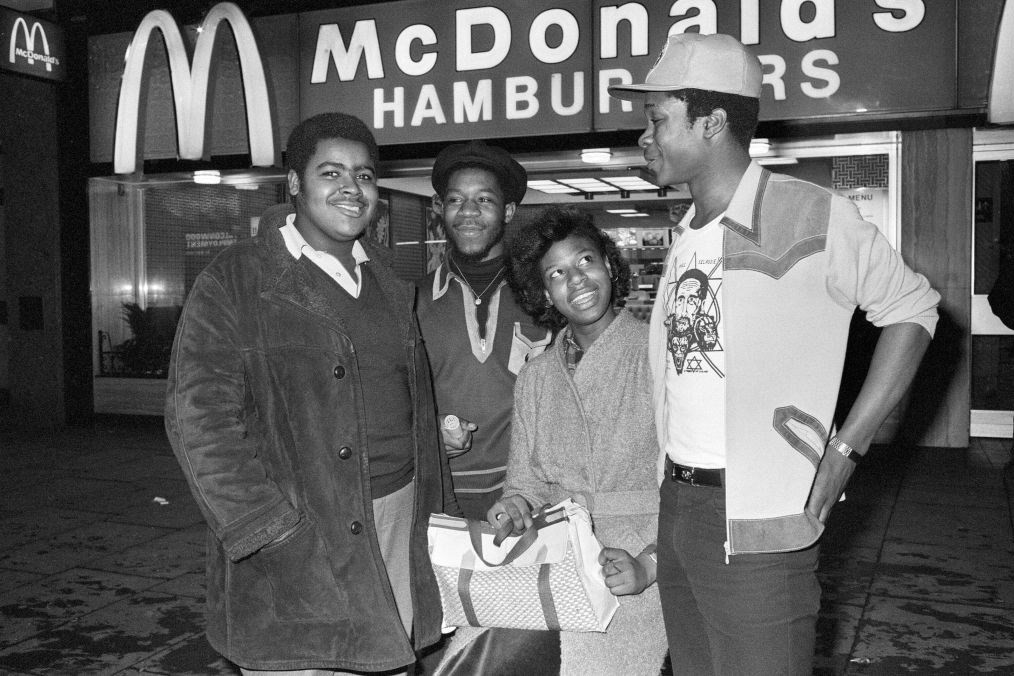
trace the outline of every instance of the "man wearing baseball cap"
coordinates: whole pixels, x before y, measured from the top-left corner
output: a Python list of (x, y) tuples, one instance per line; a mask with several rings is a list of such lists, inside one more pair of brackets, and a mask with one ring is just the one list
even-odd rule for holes
[[(877, 431), (910, 384), (935, 328), (939, 296), (922, 276), (910, 270), (874, 225), (863, 220), (852, 202), (816, 185), (767, 171), (750, 158), (748, 148), (757, 123), (762, 83), (761, 64), (747, 48), (728, 35), (672, 34), (643, 83), (609, 87), (613, 97), (643, 102), (648, 127), (638, 141), (658, 186), (687, 185), (694, 203), (677, 227), (651, 316), (649, 351), (660, 452), (660, 509), (657, 574), (674, 670), (678, 674), (811, 674), (820, 591), (815, 573), (819, 539), (829, 513)], [(833, 421), (851, 318), (857, 307), (882, 331), (862, 392), (838, 430)], [(696, 268), (708, 278), (707, 293), (689, 302), (677, 281)]]
[(433, 211), (442, 218), (449, 246), (439, 266), (420, 282), (417, 312), (432, 369), (439, 422), (450, 461), (454, 491), (464, 517), (482, 520), (501, 494), (509, 449), (515, 376), (527, 360), (542, 352), (552, 339), (548, 331), (536, 326), (528, 315), (517, 306), (506, 283), (503, 235), (527, 189), (527, 172), (505, 149), (476, 141), (447, 146), (437, 155), (432, 171)]

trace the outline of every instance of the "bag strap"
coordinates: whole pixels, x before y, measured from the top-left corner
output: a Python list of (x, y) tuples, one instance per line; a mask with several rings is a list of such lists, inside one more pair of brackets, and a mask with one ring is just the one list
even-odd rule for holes
[[(561, 631), (561, 626), (551, 586), (550, 577), (553, 569), (550, 564), (545, 563), (540, 565), (537, 580), (537, 586), (540, 603), (547, 629), (553, 631)], [(471, 584), (474, 572), (470, 567), (462, 566), (458, 571), (457, 590), (463, 613), (469, 625), (475, 627), (483, 626), (477, 615), (472, 597)]]
[[(538, 540), (538, 530), (563, 520), (567, 519), (566, 509), (561, 507), (555, 510), (537, 512), (533, 517), (533, 525), (525, 531), (500, 563), (490, 563), (483, 555), (483, 550), (481, 526), (481, 521), (470, 519), (466, 520), (472, 548), (479, 560), (489, 567), (499, 567), (509, 565), (527, 551)], [(495, 544), (500, 545), (495, 539)]]

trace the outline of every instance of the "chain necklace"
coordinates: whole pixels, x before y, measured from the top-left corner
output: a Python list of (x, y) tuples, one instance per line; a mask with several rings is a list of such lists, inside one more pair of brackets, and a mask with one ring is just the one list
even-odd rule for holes
[(477, 294), (457, 264), (450, 255), (448, 258), (449, 262), (453, 265), (456, 270), (458, 275), (468, 288), (474, 297), (474, 305), (478, 306), (482, 304), (481, 296), (485, 294), (498, 280), (501, 273), (505, 271), (505, 266), (501, 266), (487, 286), (483, 289), (481, 293)]

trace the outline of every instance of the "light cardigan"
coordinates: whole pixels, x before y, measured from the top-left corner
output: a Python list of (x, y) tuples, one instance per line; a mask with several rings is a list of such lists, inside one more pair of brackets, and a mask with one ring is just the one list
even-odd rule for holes
[[(597, 524), (609, 517), (638, 517), (634, 530), (647, 534), (640, 540), (625, 534), (624, 540), (640, 547), (631, 552), (635, 557), (644, 546), (655, 541), (654, 525), (657, 521), (658, 493), (654, 467), (658, 449), (652, 418), (651, 385), (647, 356), (647, 325), (623, 310), (587, 350), (571, 378), (566, 365), (564, 340), (560, 339), (523, 368), (516, 383), (511, 452), (503, 495), (521, 494), (534, 508), (570, 497), (587, 506)], [(599, 536), (608, 546), (629, 546), (607, 542), (600, 532)]]
[[(832, 425), (844, 361), (850, 321), (857, 306), (866, 311), (868, 319), (878, 327), (911, 321), (934, 333), (939, 297), (923, 276), (912, 271), (871, 222), (863, 221), (854, 203), (824, 188), (784, 175), (773, 174), (753, 162), (746, 171), (720, 223), (724, 229), (723, 315), (726, 363), (726, 462), (727, 554), (799, 550), (818, 540), (824, 525), (804, 510)], [(649, 353), (654, 381), (654, 407), (660, 448), (657, 467), (661, 482), (668, 427), (665, 384), (666, 344), (664, 293), (660, 289), (652, 312)], [(673, 264), (675, 242), (666, 258), (666, 272)]]
[[(530, 361), (521, 371), (516, 382), (512, 440), (504, 495), (521, 494), (534, 508), (570, 497), (587, 506), (592, 516), (596, 535), (605, 546), (622, 548), (635, 556), (656, 539), (659, 498), (654, 467), (658, 449), (652, 417), (651, 390), (647, 352), (647, 325), (623, 310), (588, 349), (571, 377), (566, 365), (564, 340), (558, 339), (550, 349)], [(561, 674), (617, 673), (658, 675), (667, 647), (657, 587), (653, 585), (637, 596), (619, 596), (621, 605), (606, 634), (565, 632), (561, 634)]]

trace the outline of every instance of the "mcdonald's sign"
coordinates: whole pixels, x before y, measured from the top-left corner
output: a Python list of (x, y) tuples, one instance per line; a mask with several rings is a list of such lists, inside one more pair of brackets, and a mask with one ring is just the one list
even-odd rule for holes
[(217, 29), (223, 21), (230, 25), (236, 42), (244, 90), (249, 148), (253, 166), (275, 166), (279, 160), (274, 140), (270, 101), (264, 70), (254, 35), (246, 18), (237, 5), (223, 1), (210, 9), (199, 30), (191, 65), (178, 25), (166, 10), (155, 10), (146, 15), (135, 32), (127, 51), (117, 109), (114, 142), (114, 173), (134, 173), (139, 158), (138, 139), (141, 93), (145, 56), (151, 35), (156, 29), (161, 33), (168, 56), (176, 120), (178, 154), (181, 159), (194, 160), (205, 158), (204, 148), (211, 60)]
[(11, 71), (47, 79), (61, 81), (66, 78), (65, 49), (62, 29), (53, 23), (0, 7), (0, 45), (4, 48), (0, 60), (0, 67)]

